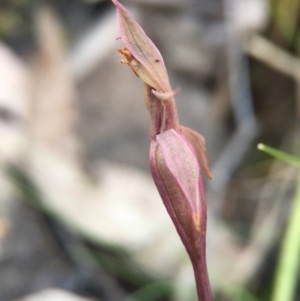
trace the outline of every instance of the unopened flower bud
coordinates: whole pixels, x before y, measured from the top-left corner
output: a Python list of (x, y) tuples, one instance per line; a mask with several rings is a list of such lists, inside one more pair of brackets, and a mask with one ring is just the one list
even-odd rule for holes
[(194, 148), (187, 138), (181, 133), (171, 129), (160, 134), (156, 135), (156, 139), (151, 142), (150, 155), (150, 166), (153, 178), (161, 197), (181, 239), (191, 259), (195, 274), (199, 296), (202, 296), (201, 300), (211, 300), (211, 296), (206, 264), (205, 255), (206, 219), (206, 204), (199, 164)]

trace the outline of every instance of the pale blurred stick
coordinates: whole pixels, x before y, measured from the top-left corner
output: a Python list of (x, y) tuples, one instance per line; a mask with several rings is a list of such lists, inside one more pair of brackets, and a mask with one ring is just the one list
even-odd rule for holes
[(215, 216), (220, 216), (222, 206), (220, 203), (223, 199), (224, 190), (229, 181), (231, 176), (236, 168), (243, 158), (259, 131), (254, 112), (253, 103), (250, 86), (248, 62), (246, 57), (243, 52), (244, 33), (238, 28), (232, 16), (234, 4), (231, 0), (223, 0), (222, 2), (224, 9), (224, 21), (225, 49), (227, 69), (228, 85), (228, 94), (236, 125), (236, 129), (225, 146), (221, 154), (211, 169), (215, 179), (210, 184), (209, 195), (213, 196), (213, 208)]
[(30, 133), (32, 140), (30, 144), (33, 147), (44, 147), (65, 156), (74, 162), (80, 162), (80, 143), (76, 134), (76, 128), (79, 116), (76, 104), (77, 93), (72, 77), (65, 63), (65, 54), (66, 48), (65, 41), (65, 37), (63, 33), (63, 28), (56, 14), (50, 7), (43, 6), (35, 13), (35, 24), (37, 47), (32, 66), (33, 82), (33, 99), (31, 103), (30, 129)]
[[(233, 266), (231, 273), (233, 281), (241, 286), (245, 285), (257, 272), (268, 254), (274, 243), (279, 238), (280, 232), (284, 222), (280, 213), (282, 209), (283, 197), (290, 188), (289, 184), (294, 178), (294, 168), (290, 167), (284, 171), (282, 181), (280, 181), (279, 185), (275, 184), (273, 187), (274, 195), (271, 206), (268, 206), (262, 202), (258, 209), (255, 219), (251, 235), (251, 241), (243, 250)], [(262, 189), (259, 199), (264, 199), (270, 195), (270, 185), (265, 185)], [(268, 178), (269, 180), (274, 179), (273, 176), (278, 168), (279, 161), (275, 161), (270, 170)]]
[(297, 98), (296, 102), (297, 108), (297, 116), (300, 117), (300, 60), (294, 56), (288, 53), (270, 41), (261, 36), (257, 35), (252, 35), (245, 44), (245, 50), (249, 55), (258, 60), (266, 64), (272, 68), (290, 77), (294, 78), (296, 84), (297, 92)]

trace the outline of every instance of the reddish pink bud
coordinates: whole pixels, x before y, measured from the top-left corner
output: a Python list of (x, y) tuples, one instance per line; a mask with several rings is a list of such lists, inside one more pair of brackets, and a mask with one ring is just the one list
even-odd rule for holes
[(183, 134), (172, 129), (156, 135), (156, 140), (151, 141), (150, 156), (150, 166), (153, 178), (167, 210), (182, 240), (191, 259), (193, 266), (197, 285), (197, 289), (200, 300), (207, 301), (212, 300), (206, 264), (205, 246), (206, 232), (206, 204), (201, 174), (199, 164), (196, 155), (192, 146)]

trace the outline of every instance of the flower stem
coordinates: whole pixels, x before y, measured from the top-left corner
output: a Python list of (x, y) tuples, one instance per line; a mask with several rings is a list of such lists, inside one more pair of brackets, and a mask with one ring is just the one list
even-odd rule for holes
[(206, 258), (205, 254), (201, 254), (201, 261), (196, 269), (194, 269), (195, 276), (197, 289), (198, 299), (200, 301), (212, 301), (212, 296), (208, 275), (206, 262)]
[[(207, 217), (207, 213), (206, 202), (202, 201), (203, 210), (201, 230), (202, 230), (203, 234), (201, 238), (202, 240), (196, 248), (199, 254), (198, 259), (198, 264), (193, 264), (197, 289), (197, 292), (199, 301), (212, 301), (212, 296), (207, 267), (206, 256), (206, 239)], [(193, 260), (191, 255), (192, 262)]]

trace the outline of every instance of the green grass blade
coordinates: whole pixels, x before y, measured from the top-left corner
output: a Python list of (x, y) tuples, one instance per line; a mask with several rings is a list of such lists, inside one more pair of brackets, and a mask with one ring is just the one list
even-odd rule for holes
[[(288, 221), (286, 232), (281, 247), (279, 257), (279, 261), (276, 269), (275, 278), (271, 301), (293, 301), (294, 299), (296, 289), (298, 272), (300, 265), (300, 189), (300, 178), (299, 176), (296, 192), (292, 206), (290, 217)], [(281, 160), (297, 167), (300, 167), (300, 159), (298, 158), (272, 148), (263, 144), (259, 144), (257, 148)]]
[(291, 210), (291, 214), (290, 218), (288, 222), (287, 228), (280, 252), (279, 262), (276, 271), (275, 280), (272, 297), (271, 301), (290, 301), (294, 300), (294, 296), (296, 288), (298, 271), (300, 262), (299, 257), (300, 259), (300, 177), (299, 179), (297, 189), (294, 200)]
[(285, 162), (300, 168), (300, 158), (290, 155), (284, 152), (280, 151), (268, 146), (261, 143), (256, 147), (260, 150), (268, 154)]

